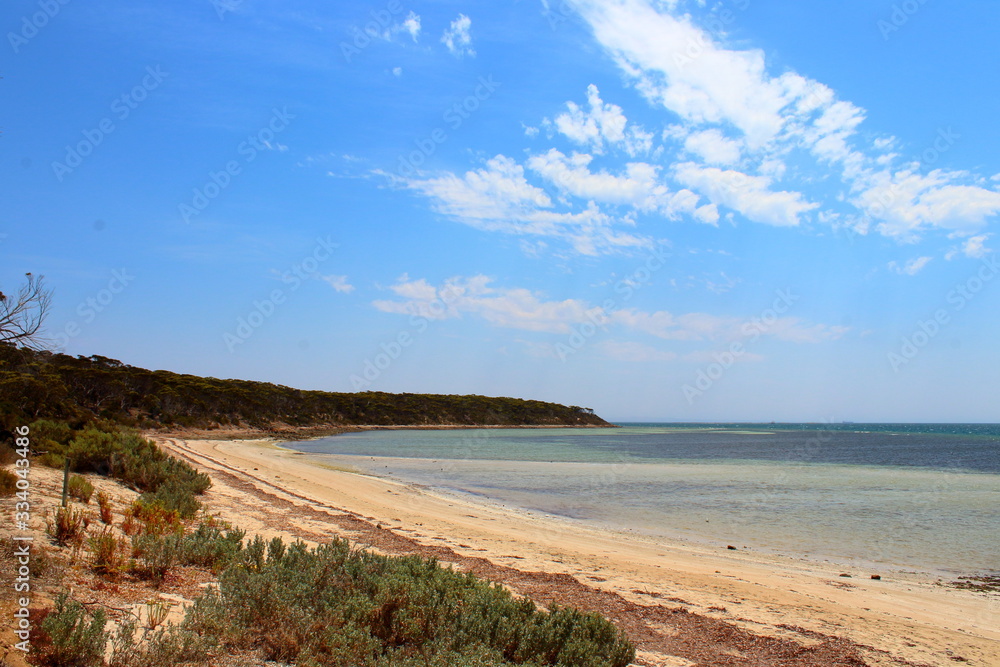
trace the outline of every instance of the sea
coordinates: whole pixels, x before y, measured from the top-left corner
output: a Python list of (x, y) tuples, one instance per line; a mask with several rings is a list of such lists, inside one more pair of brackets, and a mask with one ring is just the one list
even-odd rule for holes
[(336, 465), (490, 503), (657, 539), (664, 538), (723, 548), (729, 545), (771, 554), (887, 571), (904, 570), (946, 576), (1000, 573), (1000, 424), (683, 424), (629, 423), (613, 428), (411, 430), (372, 430), (284, 444), (289, 448), (331, 459)]

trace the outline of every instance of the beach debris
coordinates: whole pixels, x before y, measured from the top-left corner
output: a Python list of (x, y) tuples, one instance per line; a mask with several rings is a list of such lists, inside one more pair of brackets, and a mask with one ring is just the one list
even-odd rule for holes
[(881, 576), (877, 574), (873, 574), (870, 578), (873, 580), (881, 580)]
[(956, 588), (976, 591), (981, 592), (996, 592), (1000, 591), (1000, 576), (992, 575), (984, 576), (965, 576), (959, 577), (957, 581), (950, 582), (950, 585)]
[(847, 573), (840, 573), (839, 576), (841, 577), (850, 578), (853, 576)]
[(737, 547), (736, 547), (732, 545), (727, 545), (727, 549), (730, 550), (738, 550)]

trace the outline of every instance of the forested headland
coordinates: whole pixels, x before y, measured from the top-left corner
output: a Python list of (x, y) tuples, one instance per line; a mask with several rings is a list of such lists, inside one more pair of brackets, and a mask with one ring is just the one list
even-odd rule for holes
[(471, 395), (395, 394), (379, 392), (345, 393), (298, 389), (264, 382), (204, 377), (136, 367), (102, 356), (73, 356), (0, 344), (0, 424), (10, 425), (44, 418), (81, 424), (98, 418), (141, 429), (178, 428), (216, 429), (230, 427), (278, 431), (306, 427), (397, 426), (610, 426), (588, 408), (525, 399)]

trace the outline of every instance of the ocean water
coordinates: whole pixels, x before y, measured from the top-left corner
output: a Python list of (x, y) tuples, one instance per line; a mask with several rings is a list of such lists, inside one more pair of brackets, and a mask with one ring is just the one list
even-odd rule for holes
[(339, 464), (452, 493), (472, 495), (489, 501), (626, 531), (725, 547), (729, 544), (767, 552), (885, 570), (903, 568), (943, 575), (1000, 572), (1000, 425), (627, 424), (615, 429), (485, 429), (430, 431), (368, 431), (285, 445), (296, 450), (333, 457)]

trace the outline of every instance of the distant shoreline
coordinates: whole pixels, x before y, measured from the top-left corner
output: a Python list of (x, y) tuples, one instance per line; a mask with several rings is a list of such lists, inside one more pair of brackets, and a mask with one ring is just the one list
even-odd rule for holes
[(369, 425), (332, 425), (300, 426), (280, 425), (270, 428), (223, 427), (213, 429), (195, 428), (169, 428), (145, 431), (148, 436), (163, 438), (222, 440), (265, 439), (275, 438), (290, 441), (317, 439), (346, 433), (385, 430), (461, 430), (494, 429), (516, 430), (525, 429), (580, 429), (621, 428), (620, 424), (585, 424), (575, 425), (553, 424), (500, 425), (492, 424), (473, 425), (461, 424)]

